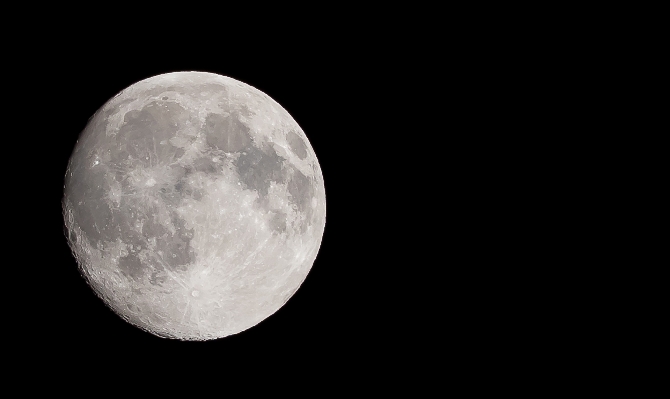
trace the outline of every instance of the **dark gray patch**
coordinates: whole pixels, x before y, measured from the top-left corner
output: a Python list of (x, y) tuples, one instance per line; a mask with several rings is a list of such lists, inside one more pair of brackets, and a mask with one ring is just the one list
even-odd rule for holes
[(171, 207), (175, 207), (179, 206), (182, 202), (184, 198), (183, 191), (177, 191), (176, 187), (178, 183), (172, 185), (164, 185), (159, 188), (158, 193), (164, 204)]
[(159, 144), (163, 141), (167, 141), (175, 136), (180, 127), (179, 122), (188, 116), (187, 110), (173, 102), (152, 102), (140, 110), (129, 111), (124, 116), (124, 123), (121, 127), (116, 137), (119, 150), (127, 152), (128, 156), (137, 160), (144, 165), (153, 165), (170, 162), (184, 154), (184, 150), (170, 145)]
[(176, 183), (174, 187), (174, 190), (179, 193), (184, 193), (187, 186), (186, 182), (182, 181), (180, 181)]
[(147, 219), (143, 221), (142, 230), (142, 234), (146, 237), (160, 237), (167, 233), (167, 228), (157, 221), (156, 218), (157, 213), (154, 211), (152, 211)]
[(270, 218), (269, 223), (271, 230), (275, 232), (280, 234), (285, 231), (287, 226), (286, 215), (284, 212), (279, 211), (275, 211)]
[(137, 188), (131, 180), (127, 178), (128, 172), (122, 170), (117, 171), (115, 176), (116, 180), (121, 186), (122, 195), (124, 196), (121, 200), (123, 201), (128, 199), (125, 196), (131, 197), (137, 194)]
[[(126, 163), (130, 155), (127, 150), (119, 149), (121, 150), (112, 151), (111, 154), (111, 160), (113, 164), (118, 165), (122, 165), (122, 164)], [(117, 180), (121, 180), (118, 175), (117, 176)], [(117, 172), (122, 172), (121, 170), (117, 170)]]
[(149, 280), (150, 284), (155, 285), (162, 285), (167, 279), (167, 275), (159, 275), (158, 272), (154, 271), (155, 272), (152, 272), (150, 277)]
[(236, 104), (236, 108), (235, 111), (242, 115), (246, 117), (253, 117), (255, 113), (251, 110), (247, 104)]
[(102, 179), (98, 180), (98, 174), (94, 173), (88, 174), (85, 173), (81, 174), (76, 174), (70, 181), (67, 187), (66, 195), (71, 204), (75, 219), (89, 241), (95, 246), (100, 239), (102, 239), (108, 225), (112, 222), (113, 218), (112, 212), (104, 199), (105, 195), (105, 190), (102, 184)]
[(182, 148), (177, 148), (174, 150), (174, 154), (172, 158), (173, 159), (178, 159), (182, 157), (185, 153), (185, 150)]
[(256, 190), (262, 196), (267, 195), (271, 181), (280, 182), (284, 181), (285, 175), (282, 169), (283, 167), (284, 158), (278, 155), (274, 149), (267, 145), (260, 149), (252, 145), (246, 148), (235, 162), (240, 180), (245, 189)]
[(184, 220), (173, 214), (172, 221), (176, 231), (174, 234), (169, 232), (157, 238), (157, 251), (161, 251), (163, 261), (172, 269), (182, 269), (187, 265), (195, 262), (195, 253), (190, 244), (193, 234), (193, 229), (186, 229)]
[(213, 174), (218, 172), (219, 168), (218, 164), (212, 161), (211, 157), (202, 157), (194, 160), (192, 165), (194, 170), (206, 173), (207, 174)]
[(119, 101), (115, 106), (111, 107), (105, 111), (104, 115), (104, 119), (119, 112), (121, 107), (135, 100), (131, 97), (130, 99), (126, 99), (122, 101)]
[(256, 199), (255, 204), (258, 209), (269, 210), (271, 209), (271, 207), (269, 199), (267, 196), (260, 196)]
[[(122, 239), (128, 248), (128, 252), (135, 252), (139, 248), (147, 248), (145, 237), (139, 232), (133, 229), (124, 231)], [(130, 228), (130, 223), (123, 223), (125, 224), (124, 228)], [(131, 245), (133, 249), (131, 250)]]
[(125, 215), (130, 205), (128, 195), (130, 191), (125, 191), (119, 207), (113, 206), (108, 199), (108, 194), (110, 187), (110, 183), (114, 182), (113, 174), (107, 173), (104, 168), (78, 168), (67, 178), (65, 196), (71, 204), (71, 209), (77, 222), (84, 235), (95, 248), (101, 240), (114, 241), (120, 236), (119, 231), (120, 226), (127, 228), (129, 221)]
[(179, 165), (173, 165), (169, 167), (168, 172), (169, 175), (173, 181), (179, 180), (188, 174), (192, 172), (186, 167)]
[(126, 197), (122, 197), (118, 207), (112, 208), (112, 219), (105, 230), (105, 239), (109, 241), (115, 241), (120, 238), (126, 243), (136, 245), (144, 243), (144, 240), (141, 234), (135, 230), (135, 224), (138, 219), (144, 220), (145, 215), (137, 212), (134, 201)]
[[(134, 251), (134, 248), (146, 247), (146, 241), (145, 236), (158, 236), (164, 233), (164, 228), (153, 219), (156, 212), (152, 209), (148, 210), (137, 204), (127, 183), (122, 181), (123, 194), (118, 205), (114, 205), (107, 199), (109, 184), (105, 182), (112, 177), (102, 172), (94, 172), (83, 173), (74, 176), (66, 191), (67, 198), (72, 204), (72, 208), (79, 226), (92, 245), (97, 248), (101, 242), (113, 242), (120, 238), (129, 245), (129, 251)], [(142, 233), (135, 230), (137, 223), (143, 224)]]
[(288, 191), (291, 195), (291, 202), (297, 205), (299, 211), (304, 211), (311, 208), (311, 200), (313, 196), (314, 189), (309, 178), (299, 171), (295, 169), (287, 186)]
[(245, 148), (251, 142), (251, 138), (249, 133), (250, 129), (244, 124), (233, 114), (226, 116), (218, 114), (209, 114), (206, 119), (204, 126), (204, 131), (206, 135), (206, 141), (209, 146), (228, 152), (237, 152)]
[(287, 185), (288, 192), (291, 196), (289, 201), (296, 206), (297, 210), (305, 215), (305, 219), (297, 227), (300, 232), (304, 233), (312, 222), (313, 209), (311, 206), (311, 200), (314, 195), (314, 187), (311, 179), (306, 176), (296, 169)]
[(192, 198), (199, 201), (202, 197), (202, 190), (193, 187), (190, 184), (187, 177), (197, 171), (202, 171), (208, 173), (213, 173), (219, 170), (213, 167), (218, 167), (211, 159), (205, 158), (200, 158), (192, 165), (184, 167), (178, 165), (170, 168), (169, 175), (170, 179), (168, 184), (160, 188), (159, 192), (161, 197), (168, 205), (177, 206), (181, 204), (185, 198)]
[(185, 220), (181, 218), (174, 212), (172, 216), (172, 221), (178, 236), (182, 240), (187, 243), (191, 243), (190, 242), (194, 235), (194, 229), (188, 229), (186, 226)]
[(158, 194), (166, 205), (175, 207), (180, 205), (186, 197), (190, 197), (199, 200), (202, 196), (201, 190), (195, 189), (189, 184), (186, 177), (198, 170), (212, 173), (216, 171), (209, 164), (215, 165), (210, 158), (207, 164), (207, 158), (201, 158), (195, 162), (194, 166), (183, 167), (178, 165), (170, 168), (167, 177), (169, 178), (165, 184), (161, 185), (158, 189)]
[(180, 239), (178, 235), (174, 235), (168, 234), (168, 235), (158, 238), (157, 243), (157, 250), (162, 252), (162, 259), (171, 270), (182, 269), (187, 265), (191, 263), (195, 260), (195, 255), (189, 243)]
[(126, 256), (119, 258), (118, 264), (119, 266), (119, 270), (125, 275), (134, 279), (136, 279), (142, 276), (144, 268), (140, 259), (136, 254), (131, 253)]
[(287, 135), (287, 141), (293, 153), (297, 155), (300, 159), (304, 159), (307, 155), (307, 148), (305, 144), (299, 135), (293, 131), (289, 131)]
[(194, 199), (197, 201), (201, 199), (203, 195), (202, 190), (193, 187), (185, 180), (179, 180), (174, 186), (174, 190), (180, 198), (184, 198), (189, 197)]

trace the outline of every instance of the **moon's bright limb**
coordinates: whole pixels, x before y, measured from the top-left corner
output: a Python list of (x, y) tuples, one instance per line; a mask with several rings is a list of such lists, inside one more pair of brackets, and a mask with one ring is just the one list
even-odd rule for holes
[(224, 337), (250, 328), (278, 310), (301, 285), (316, 258), (325, 225), (325, 194), (322, 173), (314, 151), (301, 128), (281, 106), (259, 90), (231, 78), (204, 72), (180, 72), (155, 76), (132, 85), (107, 102), (90, 120), (73, 151), (66, 174), (63, 207), (69, 242), (83, 275), (100, 298), (125, 320), (158, 336), (186, 340), (203, 340)]

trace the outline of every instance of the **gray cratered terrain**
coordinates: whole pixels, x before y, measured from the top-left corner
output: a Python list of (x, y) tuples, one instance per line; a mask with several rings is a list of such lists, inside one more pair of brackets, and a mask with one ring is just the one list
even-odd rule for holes
[(73, 151), (66, 174), (63, 207), (68, 240), (83, 275), (100, 298), (125, 320), (157, 336), (187, 340), (218, 339), (250, 328), (278, 310), (303, 283), (317, 255), (325, 224), (325, 194), (322, 174), (316, 156), (302, 129), (280, 105), (259, 90), (231, 78), (204, 72), (180, 72), (156, 76), (134, 84), (107, 102), (90, 120)]

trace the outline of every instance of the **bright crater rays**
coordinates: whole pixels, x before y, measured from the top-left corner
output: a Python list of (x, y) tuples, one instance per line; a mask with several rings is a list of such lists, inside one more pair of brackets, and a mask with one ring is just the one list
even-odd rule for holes
[(302, 129), (280, 105), (257, 89), (228, 77), (202, 72), (180, 72), (156, 76), (134, 84), (107, 102), (90, 120), (73, 151), (65, 177), (63, 207), (68, 240), (84, 277), (99, 297), (126, 321), (157, 336), (186, 340), (204, 340), (224, 337), (250, 328), (277, 311), (299, 288), (312, 266), (319, 249), (325, 225), (325, 193), (320, 165)]

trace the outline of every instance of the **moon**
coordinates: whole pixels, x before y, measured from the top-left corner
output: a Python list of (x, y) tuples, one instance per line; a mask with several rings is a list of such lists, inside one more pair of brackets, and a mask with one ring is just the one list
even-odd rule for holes
[(323, 177), (317, 157), (303, 130), (285, 109), (263, 92), (232, 78), (205, 72), (177, 72), (154, 76), (131, 85), (104, 104), (90, 119), (74, 148), (66, 170), (62, 205), (67, 240), (81, 273), (96, 294), (119, 316), (137, 327), (160, 337), (188, 341), (218, 339), (247, 330), (276, 312), (293, 295), (305, 279), (316, 258), (324, 232), (326, 203)]

